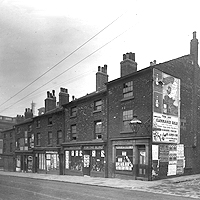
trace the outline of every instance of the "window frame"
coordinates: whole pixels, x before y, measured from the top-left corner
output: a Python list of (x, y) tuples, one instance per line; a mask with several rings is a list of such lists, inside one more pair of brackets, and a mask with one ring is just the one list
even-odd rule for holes
[(73, 107), (71, 107), (70, 110), (70, 116), (72, 117), (76, 117), (77, 115), (77, 107), (75, 106)]
[(123, 84), (123, 98), (133, 97), (133, 81), (129, 81), (124, 83)]
[[(41, 146), (41, 133), (36, 133), (36, 146)], [(38, 138), (38, 136), (39, 136), (39, 137)]]
[(129, 110), (127, 110), (123, 111), (122, 116), (122, 121), (123, 119), (122, 124), (122, 130), (125, 131), (132, 131), (130, 125), (129, 124), (133, 117), (133, 109)]
[(57, 145), (60, 145), (63, 141), (63, 135), (62, 130), (58, 130), (60, 131), (57, 131)]
[[(103, 104), (102, 99), (100, 99), (95, 101), (94, 102), (94, 111), (102, 111), (102, 106)], [(99, 104), (97, 103), (100, 102)]]
[(53, 120), (52, 116), (50, 117), (48, 117), (48, 124), (50, 127), (53, 123)]
[(40, 128), (41, 126), (41, 121), (40, 120), (36, 120), (36, 128)]
[[(53, 135), (52, 131), (48, 131), (48, 145), (53, 145)], [(51, 136), (51, 137), (50, 138), (50, 136)]]
[(31, 132), (32, 130), (32, 124), (29, 124), (28, 127), (28, 132)]
[[(71, 139), (72, 141), (76, 141), (77, 139), (77, 125), (76, 124), (72, 124), (70, 127), (71, 135)], [(75, 139), (74, 140), (74, 138), (75, 138)]]
[(94, 127), (95, 139), (102, 139), (102, 131), (103, 125), (102, 127), (103, 124), (101, 120), (96, 121), (94, 123)]

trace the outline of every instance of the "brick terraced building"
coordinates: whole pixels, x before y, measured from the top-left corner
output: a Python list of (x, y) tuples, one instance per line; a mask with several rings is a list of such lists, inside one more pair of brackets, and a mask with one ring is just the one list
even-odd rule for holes
[(11, 138), (6, 136), (4, 154), (8, 154), (9, 143), (8, 139), (15, 140), (16, 148), (13, 147), (13, 154), (9, 149), (9, 156), (13, 156), (15, 165), (13, 169), (20, 171), (77, 175), (82, 175), (131, 179), (151, 180), (182, 175), (200, 173), (200, 159), (198, 155), (200, 151), (199, 125), (200, 115), (200, 70), (198, 64), (198, 42), (195, 31), (190, 44), (190, 54), (161, 63), (151, 62), (149, 67), (137, 71), (137, 65), (134, 53), (127, 53), (123, 55), (123, 59), (120, 64), (121, 68), (121, 74), (120, 78), (108, 82), (107, 65), (98, 68), (96, 75), (96, 91), (80, 98), (69, 101), (69, 96), (68, 92), (65, 88), (61, 88), (59, 95), (59, 105), (56, 105), (55, 91), (48, 92), (45, 101), (45, 113), (35, 117), (31, 117), (7, 132), (15, 131), (15, 137)]

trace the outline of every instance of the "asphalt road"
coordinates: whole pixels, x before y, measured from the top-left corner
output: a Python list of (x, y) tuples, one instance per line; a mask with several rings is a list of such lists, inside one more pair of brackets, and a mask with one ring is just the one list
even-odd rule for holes
[(66, 183), (54, 181), (26, 178), (10, 176), (6, 176), (0, 175), (0, 200), (60, 200), (147, 200), (145, 199), (152, 200), (184, 200), (182, 199), (192, 200), (192, 198), (179, 197), (171, 195), (157, 194), (147, 192), (143, 192), (131, 190), (119, 189), (104, 187), (93, 186), (78, 184)]

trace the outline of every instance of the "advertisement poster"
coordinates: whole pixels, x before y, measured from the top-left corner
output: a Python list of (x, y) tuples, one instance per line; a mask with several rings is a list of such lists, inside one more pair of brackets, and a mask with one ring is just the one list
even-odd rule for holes
[(132, 171), (133, 167), (133, 146), (117, 146), (116, 149), (116, 157), (115, 168), (116, 170), (125, 171)]
[(152, 160), (158, 160), (158, 152), (159, 154), (158, 147), (160, 146), (156, 145), (152, 145)]
[(152, 136), (153, 142), (162, 143), (179, 143), (180, 139), (179, 137), (180, 133), (180, 104), (179, 106), (180, 98), (180, 79), (178, 79), (170, 75), (164, 73), (156, 69), (154, 69), (154, 74), (153, 97), (153, 127)]

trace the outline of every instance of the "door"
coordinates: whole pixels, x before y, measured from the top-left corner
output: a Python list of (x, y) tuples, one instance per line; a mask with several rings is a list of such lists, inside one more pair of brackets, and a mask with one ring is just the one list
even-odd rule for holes
[(90, 156), (91, 152), (90, 151), (86, 151), (84, 152), (83, 167), (83, 175), (91, 176), (90, 175), (90, 174), (91, 168), (90, 170), (91, 166), (91, 154)]
[(139, 147), (138, 150), (138, 171), (137, 173), (138, 177), (145, 177), (147, 173), (146, 157), (146, 155), (145, 146), (141, 146), (143, 147)]

